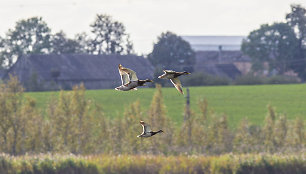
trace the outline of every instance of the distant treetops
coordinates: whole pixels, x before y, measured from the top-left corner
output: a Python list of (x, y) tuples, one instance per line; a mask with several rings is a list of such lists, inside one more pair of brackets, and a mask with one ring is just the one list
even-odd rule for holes
[[(139, 86), (145, 86), (146, 81), (147, 82), (153, 82), (153, 81), (149, 79), (143, 80), (139, 80), (137, 77), (136, 72), (128, 68), (123, 67), (120, 63), (118, 67), (118, 68), (122, 83), (122, 85), (115, 88), (115, 90), (124, 91), (137, 90), (138, 85)], [(180, 81), (178, 78), (179, 76), (184, 75), (190, 74), (191, 73), (185, 71), (183, 72), (178, 72), (171, 70), (163, 70), (165, 73), (161, 75), (157, 78), (164, 79), (169, 79), (180, 93), (183, 94), (182, 86)], [(155, 132), (150, 129), (150, 126), (143, 121), (140, 121), (141, 126), (142, 124), (143, 130), (142, 134), (141, 134), (136, 137), (150, 137), (158, 133), (164, 132), (161, 130)]]

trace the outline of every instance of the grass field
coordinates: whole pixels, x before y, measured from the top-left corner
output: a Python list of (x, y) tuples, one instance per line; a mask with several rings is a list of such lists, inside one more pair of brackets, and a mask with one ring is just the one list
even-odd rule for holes
[[(246, 117), (253, 123), (258, 124), (262, 124), (267, 112), (267, 105), (269, 104), (275, 108), (277, 113), (281, 113), (286, 115), (289, 120), (299, 116), (305, 119), (306, 117), (306, 84), (295, 84), (293, 85), (268, 85), (242, 86), (190, 87), (191, 108), (197, 113), (199, 112), (198, 105), (199, 99), (206, 98), (210, 110), (219, 114), (226, 114), (228, 118), (231, 127), (235, 127), (242, 118)], [(139, 90), (128, 92), (120, 92), (112, 89), (104, 90), (87, 90), (86, 94), (88, 98), (102, 105), (104, 112), (110, 117), (120, 117), (124, 111), (124, 108), (136, 100), (139, 100), (143, 109), (143, 112), (147, 112), (151, 102), (155, 89), (151, 88), (140, 88)], [(185, 101), (185, 97), (181, 95), (173, 88), (163, 88), (162, 90), (168, 116), (172, 118), (176, 123), (181, 123), (183, 119), (183, 110)], [(25, 94), (34, 98), (41, 109), (44, 109), (51, 96), (57, 96), (59, 92), (29, 92)]]

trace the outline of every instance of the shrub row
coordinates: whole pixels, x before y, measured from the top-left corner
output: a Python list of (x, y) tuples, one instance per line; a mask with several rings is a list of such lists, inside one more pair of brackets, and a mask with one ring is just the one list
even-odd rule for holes
[(202, 73), (194, 73), (192, 74), (187, 76), (181, 77), (183, 84), (187, 86), (209, 86), (230, 85), (250, 85), (271, 84), (287, 84), (300, 83), (300, 80), (296, 77), (281, 75), (277, 75), (269, 77), (265, 77), (255, 76), (251, 74), (240, 76), (233, 80), (226, 77), (213, 76), (213, 75)]
[(97, 173), (110, 174), (131, 173), (135, 174), (144, 173), (149, 174), (153, 173), (168, 174), (199, 173), (221, 173), (231, 173), (242, 174), (246, 173), (275, 174), (290, 173), (301, 174), (306, 173), (306, 165), (305, 154), (295, 155), (279, 155), (257, 154), (238, 155), (228, 154), (220, 156), (145, 156), (147, 155), (139, 156), (122, 155), (120, 156), (106, 156), (102, 155), (92, 156), (86, 156), (56, 155), (55, 156), (49, 155), (24, 156), (14, 157), (2, 154), (0, 157), (0, 173), (13, 174), (19, 173), (36, 174), (76, 174), (80, 174), (84, 173), (89, 174), (99, 174)]
[[(262, 152), (281, 153), (304, 152), (306, 148), (306, 134), (304, 120), (298, 117), (294, 120), (288, 120), (284, 115), (276, 113), (270, 105), (263, 126), (250, 124), (247, 119), (242, 120), (236, 129), (229, 129), (227, 115), (219, 115), (210, 111), (206, 100), (199, 100), (200, 113), (194, 113), (187, 104), (184, 110), (184, 121), (180, 127), (176, 126), (174, 122), (167, 117), (160, 84), (158, 85), (150, 106), (147, 112), (143, 112), (139, 100), (127, 107), (122, 117), (110, 119), (104, 114), (100, 106), (96, 105), (86, 98), (84, 85), (77, 86), (70, 92), (60, 91), (58, 98), (51, 99), (46, 108), (45, 119), (37, 108), (34, 100), (29, 98), (23, 98), (23, 88), (15, 77), (6, 84), (0, 85), (0, 152), (16, 155), (47, 153), (69, 153), (86, 155), (99, 153), (108, 154), (162, 154), (167, 155), (190, 154), (201, 154), (212, 155), (228, 153), (258, 153)], [(139, 124), (135, 124), (140, 120), (145, 120), (156, 130), (161, 129), (165, 132), (148, 139), (140, 139), (136, 137), (141, 131)]]

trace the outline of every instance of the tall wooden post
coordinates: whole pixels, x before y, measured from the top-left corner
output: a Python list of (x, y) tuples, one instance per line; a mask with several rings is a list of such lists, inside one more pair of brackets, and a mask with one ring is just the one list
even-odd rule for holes
[(190, 117), (190, 97), (189, 88), (187, 88), (186, 101), (186, 110), (184, 116), (184, 121), (188, 120)]
[(192, 121), (191, 117), (190, 104), (190, 97), (189, 88), (187, 88), (186, 101), (185, 112), (184, 116), (184, 120), (186, 127), (187, 131), (188, 139), (189, 148), (192, 149), (192, 143), (191, 139), (192, 133)]

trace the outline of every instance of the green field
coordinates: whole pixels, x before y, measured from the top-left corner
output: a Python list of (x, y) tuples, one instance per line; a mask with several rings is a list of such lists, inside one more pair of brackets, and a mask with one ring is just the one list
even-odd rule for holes
[[(277, 113), (285, 114), (287, 118), (292, 119), (298, 116), (304, 119), (306, 118), (306, 84), (296, 84), (292, 85), (267, 85), (245, 86), (221, 86), (190, 87), (191, 108), (197, 113), (199, 112), (198, 105), (199, 99), (205, 98), (208, 102), (209, 110), (218, 114), (227, 114), (231, 127), (237, 125), (242, 118), (246, 117), (253, 123), (258, 124), (262, 124), (267, 112), (267, 105), (269, 104), (275, 108)], [(155, 89), (151, 88), (141, 88), (136, 91), (124, 92), (116, 91), (111, 89), (105, 90), (87, 90), (86, 94), (88, 98), (102, 105), (104, 112), (110, 117), (121, 117), (125, 107), (127, 107), (134, 101), (139, 100), (143, 109), (144, 114), (146, 113), (150, 105)], [(185, 101), (185, 97), (181, 95), (173, 88), (163, 88), (162, 90), (168, 116), (178, 123), (181, 123), (183, 119), (183, 110)], [(25, 94), (37, 100), (37, 104), (41, 109), (45, 108), (46, 104), (52, 95), (57, 96), (59, 92), (29, 92)]]

